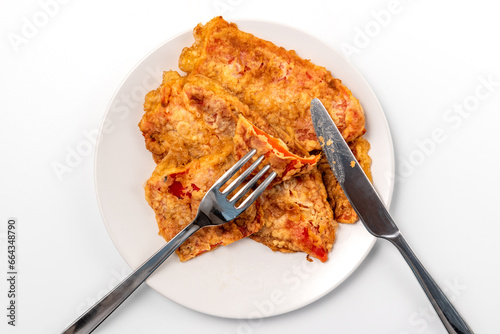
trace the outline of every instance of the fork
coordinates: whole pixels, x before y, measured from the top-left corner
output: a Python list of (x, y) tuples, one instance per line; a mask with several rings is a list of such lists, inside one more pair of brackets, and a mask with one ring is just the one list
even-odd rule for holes
[(165, 245), (105, 296), (62, 332), (62, 334), (79, 333), (90, 333), (98, 326), (140, 286), (176, 249), (193, 234), (202, 227), (221, 225), (235, 218), (250, 206), (262, 193), (277, 174), (273, 170), (253, 192), (238, 205), (237, 204), (256, 184), (259, 179), (269, 170), (270, 166), (266, 165), (230, 199), (226, 198), (240, 186), (256, 167), (260, 165), (265, 156), (260, 156), (257, 160), (223, 190), (221, 189), (252, 157), (257, 152), (254, 148), (242, 158), (217, 180), (204, 196), (199, 206), (197, 214), (193, 221), (189, 224)]

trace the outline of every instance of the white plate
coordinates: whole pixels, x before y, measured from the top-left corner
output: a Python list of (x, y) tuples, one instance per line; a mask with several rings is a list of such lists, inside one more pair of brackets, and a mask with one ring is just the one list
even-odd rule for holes
[[(328, 262), (308, 262), (304, 253), (288, 254), (273, 252), (265, 246), (248, 239), (215, 250), (182, 264), (176, 255), (171, 256), (148, 280), (147, 284), (168, 298), (186, 307), (211, 315), (232, 318), (258, 318), (276, 315), (298, 309), (320, 298), (335, 288), (355, 270), (371, 249), (376, 240), (364, 228), (361, 222), (353, 225), (341, 225)], [(129, 74), (116, 92), (104, 117), (96, 151), (95, 174), (96, 188), (101, 212), (108, 231), (119, 252), (131, 267), (136, 268), (165, 243), (159, 235), (153, 211), (144, 199), (143, 185), (155, 168), (151, 155), (145, 148), (144, 140), (137, 126), (143, 114), (142, 106), (145, 94), (159, 85), (163, 70), (178, 70), (177, 62), (182, 48), (193, 44), (192, 32), (188, 31), (166, 42), (144, 58)], [(384, 114), (377, 99), (369, 86), (357, 70), (335, 51), (315, 38), (289, 27), (266, 22), (238, 21), (240, 28), (288, 49), (295, 49), (299, 55), (327, 68), (346, 85), (361, 102), (366, 112), (367, 128), (367, 138), (372, 146), (370, 153), (373, 160), (372, 170), (375, 185), (385, 203), (389, 205), (393, 187), (394, 163), (391, 136)]]

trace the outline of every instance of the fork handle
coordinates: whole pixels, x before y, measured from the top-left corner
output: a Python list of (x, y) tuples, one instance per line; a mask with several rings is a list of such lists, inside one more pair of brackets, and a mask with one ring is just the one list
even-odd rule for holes
[(67, 328), (61, 334), (84, 333), (90, 333), (98, 326), (140, 286), (168, 257), (188, 238), (198, 230), (201, 229), (199, 225), (192, 222), (145, 262), (140, 267), (135, 270), (117, 286), (88, 310)]
[(420, 284), (431, 302), (431, 303), (448, 332), (452, 334), (473, 334), (471, 329), (452, 304), (413, 252), (401, 233), (399, 233), (395, 236), (387, 239), (395, 245), (403, 256), (417, 278)]

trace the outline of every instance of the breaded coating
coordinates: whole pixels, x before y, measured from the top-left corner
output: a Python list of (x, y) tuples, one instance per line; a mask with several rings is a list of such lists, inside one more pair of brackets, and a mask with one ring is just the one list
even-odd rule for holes
[(273, 136), (287, 136), (276, 132), (259, 114), (251, 113), (248, 107), (214, 81), (200, 75), (191, 75), (187, 77), (181, 77), (176, 71), (166, 71), (163, 76), (163, 81), (159, 88), (148, 93), (145, 100), (144, 107), (145, 113), (138, 126), (143, 134), (147, 149), (152, 152), (155, 162), (159, 163), (169, 152), (173, 159), (177, 159), (179, 163), (186, 163), (193, 159), (204, 156), (232, 144), (235, 127), (239, 115), (245, 116), (256, 126)]
[(299, 57), (293, 50), (286, 50), (271, 43), (239, 30), (236, 25), (217, 17), (204, 25), (200, 24), (194, 30), (195, 43), (182, 51), (178, 66), (188, 74), (184, 77), (174, 71), (164, 72), (162, 85), (146, 95), (143, 117), (139, 124), (145, 140), (146, 147), (152, 154), (157, 166), (145, 187), (146, 199), (155, 212), (160, 234), (168, 241), (187, 225), (195, 217), (199, 203), (210, 186), (241, 157), (253, 148), (257, 150), (256, 156), (265, 155), (263, 164), (270, 164), (277, 176), (259, 199), (243, 214), (232, 222), (221, 226), (204, 228), (194, 234), (176, 252), (182, 262), (223, 245), (227, 245), (248, 236), (277, 252), (303, 252), (325, 262), (334, 242), (338, 222), (353, 223), (357, 217), (323, 155), (313, 127), (310, 112), (310, 103), (313, 98), (320, 98), (367, 175), (371, 180), (369, 151), (370, 145), (362, 136), (366, 132), (364, 114), (359, 102), (346, 87), (327, 70)]
[(304, 252), (324, 262), (328, 259), (328, 254), (331, 249), (335, 239), (335, 234), (338, 224), (334, 219), (332, 210), (327, 200), (327, 194), (322, 182), (320, 173), (315, 168), (308, 173), (293, 178), (265, 191), (258, 200), (260, 204), (258, 215), (263, 223), (263, 229), (249, 236), (254, 240), (266, 245), (274, 251), (287, 252)]
[[(197, 159), (181, 167), (171, 167), (160, 162), (145, 186), (146, 199), (155, 212), (160, 235), (169, 241), (195, 218), (201, 199), (216, 180), (235, 163), (230, 150), (225, 152), (220, 152)], [(226, 245), (241, 239), (261, 229), (261, 223), (255, 219), (256, 210), (256, 202), (236, 219), (224, 225), (207, 227), (199, 230), (175, 251), (183, 262), (222, 245)]]
[(361, 105), (348, 89), (326, 69), (300, 57), (293, 50), (289, 51), (270, 42), (258, 38), (251, 34), (239, 30), (235, 24), (226, 22), (222, 17), (216, 17), (204, 25), (198, 25), (194, 30), (195, 43), (182, 51), (179, 62), (180, 69), (188, 73), (201, 74), (213, 79), (238, 97), (243, 103), (247, 104), (252, 112), (260, 115), (273, 127), (286, 133), (294, 141), (289, 143), (288, 138), (282, 138), (290, 148), (298, 144), (308, 152), (321, 149), (315, 134), (310, 114), (310, 103), (313, 98), (319, 98), (322, 102), (346, 140), (351, 141), (365, 133), (365, 119)]
[[(152, 151), (157, 153), (153, 155), (159, 163), (145, 187), (146, 199), (155, 212), (160, 235), (168, 241), (185, 227), (195, 217), (199, 203), (210, 186), (245, 153), (255, 147), (258, 151), (279, 175), (275, 184), (296, 175), (306, 173), (313, 168), (319, 160), (319, 156), (301, 157), (291, 153), (282, 141), (268, 134), (248, 121), (243, 115), (249, 109), (233, 96), (209, 79), (199, 76), (182, 77), (174, 72), (166, 72), (161, 86), (156, 90), (148, 94), (145, 106), (146, 112), (139, 125), (144, 134), (146, 146)], [(181, 261), (186, 261), (222, 245), (227, 245), (260, 230), (263, 222), (256, 217), (256, 203), (233, 222), (221, 226), (205, 228), (195, 233), (176, 251)], [(254, 118), (266, 127), (265, 121)]]
[(214, 92), (218, 87), (213, 87), (214, 83), (201, 76), (194, 76), (189, 79), (180, 76), (176, 71), (164, 72), (163, 81), (159, 88), (147, 94), (144, 106), (145, 113), (139, 125), (145, 139), (146, 148), (152, 152), (155, 162), (159, 163), (169, 152), (182, 163), (205, 156), (218, 149), (222, 149), (228, 145), (232, 145), (232, 138), (237, 120), (237, 116), (233, 110), (246, 107), (231, 95)]

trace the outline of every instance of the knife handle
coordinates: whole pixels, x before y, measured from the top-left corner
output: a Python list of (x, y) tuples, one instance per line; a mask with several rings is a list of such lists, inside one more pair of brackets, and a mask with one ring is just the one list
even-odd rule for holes
[(473, 334), (473, 332), (434, 280), (421, 263), (413, 252), (401, 233), (399, 233), (394, 236), (386, 239), (396, 246), (412, 270), (429, 299), (431, 303), (448, 332), (452, 334)]

